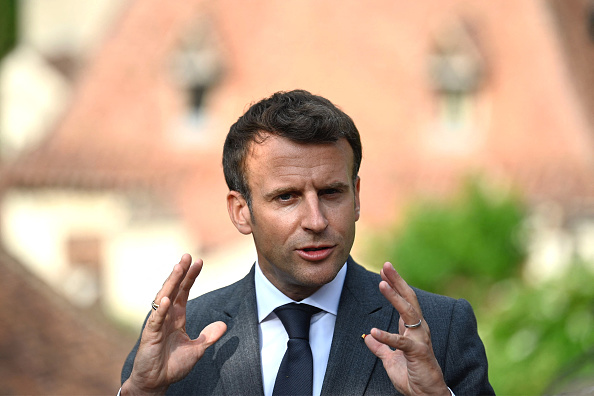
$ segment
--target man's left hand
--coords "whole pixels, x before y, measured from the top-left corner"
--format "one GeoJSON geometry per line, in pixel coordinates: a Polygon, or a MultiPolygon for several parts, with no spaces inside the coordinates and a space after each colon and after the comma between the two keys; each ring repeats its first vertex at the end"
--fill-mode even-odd
{"type": "Polygon", "coordinates": [[[449,389],[445,383],[441,369],[434,355],[431,342],[429,327],[423,318],[421,309],[414,291],[395,270],[391,263],[386,262],[380,274],[383,279],[379,286],[381,292],[384,296],[400,314],[399,327],[399,334],[392,334],[373,327],[369,336],[365,337],[365,342],[371,352],[381,359],[390,379],[397,390],[406,395],[442,395],[447,396],[451,394],[449,389]],[[420,326],[415,326],[420,321],[420,326]],[[410,326],[405,328],[405,323],[410,326]]]}

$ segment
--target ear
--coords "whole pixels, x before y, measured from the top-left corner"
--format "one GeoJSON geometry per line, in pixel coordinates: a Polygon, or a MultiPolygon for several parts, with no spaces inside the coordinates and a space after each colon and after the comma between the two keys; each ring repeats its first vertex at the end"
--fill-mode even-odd
{"type": "Polygon", "coordinates": [[[230,218],[233,223],[240,233],[247,235],[252,232],[251,214],[248,207],[247,202],[243,196],[243,195],[236,191],[230,191],[227,196],[227,206],[230,218]]]}
{"type": "Polygon", "coordinates": [[[354,191],[355,197],[354,195],[355,201],[355,221],[359,220],[360,214],[360,178],[358,175],[357,178],[355,182],[354,191]]]}

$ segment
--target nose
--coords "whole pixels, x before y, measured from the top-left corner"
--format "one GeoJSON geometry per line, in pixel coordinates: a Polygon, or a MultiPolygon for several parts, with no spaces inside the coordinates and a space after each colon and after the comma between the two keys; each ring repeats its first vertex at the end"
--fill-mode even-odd
{"type": "Polygon", "coordinates": [[[328,220],[325,215],[324,211],[318,196],[316,195],[315,197],[311,197],[306,199],[303,206],[302,227],[306,230],[316,233],[322,232],[327,228],[328,224],[328,220]]]}

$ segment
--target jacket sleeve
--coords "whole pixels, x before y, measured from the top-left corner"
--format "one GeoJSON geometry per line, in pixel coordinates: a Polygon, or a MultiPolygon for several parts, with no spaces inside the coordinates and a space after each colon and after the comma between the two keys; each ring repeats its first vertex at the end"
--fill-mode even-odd
{"type": "Polygon", "coordinates": [[[477,331],[477,322],[471,305],[464,298],[455,302],[452,313],[446,350],[446,360],[443,372],[446,383],[457,396],[466,395],[495,395],[494,391],[488,380],[488,364],[485,349],[477,331]]]}
{"type": "MultiPolygon", "coordinates": [[[[133,366],[134,360],[136,356],[136,353],[138,349],[141,337],[139,336],[138,340],[124,362],[121,373],[121,384],[123,384],[129,377],[131,373],[133,366]]],[[[150,311],[146,317],[142,327],[141,334],[142,336],[142,330],[143,330],[150,315],[150,311]]]]}

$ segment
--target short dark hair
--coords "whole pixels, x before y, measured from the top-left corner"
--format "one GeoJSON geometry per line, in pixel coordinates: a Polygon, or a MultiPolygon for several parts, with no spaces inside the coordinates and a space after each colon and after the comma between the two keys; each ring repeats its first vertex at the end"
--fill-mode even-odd
{"type": "Polygon", "coordinates": [[[328,143],[335,142],[342,138],[346,138],[353,151],[354,159],[352,174],[354,183],[357,177],[362,157],[362,147],[359,133],[352,119],[328,100],[320,96],[314,95],[304,90],[294,90],[287,92],[278,92],[254,104],[232,125],[224,143],[223,154],[223,169],[226,182],[230,190],[239,192],[246,200],[251,211],[251,193],[249,189],[246,172],[246,162],[252,142],[261,143],[264,135],[268,133],[291,140],[298,143],[328,143]]]}

